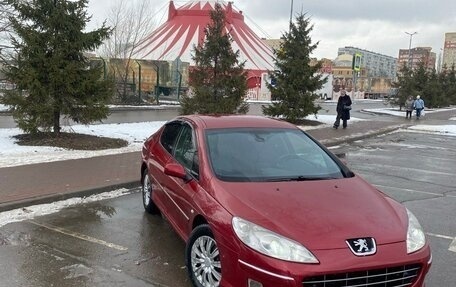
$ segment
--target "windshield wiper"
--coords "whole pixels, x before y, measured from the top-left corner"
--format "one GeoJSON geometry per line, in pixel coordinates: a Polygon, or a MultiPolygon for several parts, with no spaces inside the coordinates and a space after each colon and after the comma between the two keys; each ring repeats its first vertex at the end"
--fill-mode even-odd
{"type": "Polygon", "coordinates": [[[267,179],[264,181],[271,182],[279,182],[296,181],[306,181],[321,180],[325,180],[330,179],[332,178],[320,177],[312,177],[302,176],[299,176],[295,177],[289,177],[275,178],[267,179]]]}

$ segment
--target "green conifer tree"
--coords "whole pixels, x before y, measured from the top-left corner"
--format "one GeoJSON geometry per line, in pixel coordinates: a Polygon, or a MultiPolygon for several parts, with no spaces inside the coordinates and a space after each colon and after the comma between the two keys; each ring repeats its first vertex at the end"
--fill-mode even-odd
{"type": "Polygon", "coordinates": [[[95,50],[109,35],[110,29],[104,25],[99,29],[89,32],[85,32],[86,25],[90,19],[86,11],[88,0],[71,1],[67,0],[36,0],[32,1],[8,0],[18,16],[10,19],[16,36],[11,39],[17,53],[6,69],[6,75],[17,87],[16,92],[7,93],[1,102],[12,107],[13,116],[19,127],[27,133],[37,133],[41,131],[52,131],[57,136],[60,132],[61,127],[60,122],[62,116],[79,123],[86,124],[106,118],[109,112],[107,104],[112,96],[113,84],[111,80],[103,79],[102,65],[93,65],[83,53],[95,50]]]}
{"type": "Polygon", "coordinates": [[[401,110],[409,96],[415,97],[416,93],[415,89],[415,85],[413,81],[413,71],[406,65],[402,65],[398,74],[397,75],[398,81],[394,83],[394,87],[398,89],[397,96],[390,99],[388,99],[389,104],[393,106],[399,106],[401,110]]]}
{"type": "Polygon", "coordinates": [[[445,66],[443,70],[439,76],[439,81],[441,85],[442,92],[442,96],[445,97],[450,105],[456,105],[456,72],[455,65],[453,65],[450,67],[445,66]]]}
{"type": "Polygon", "coordinates": [[[296,19],[296,23],[290,23],[290,31],[283,34],[281,43],[278,49],[274,51],[276,56],[275,60],[276,70],[270,73],[272,81],[268,86],[271,91],[272,95],[274,101],[272,105],[263,107],[263,113],[270,116],[282,116],[289,122],[296,123],[311,114],[317,114],[320,107],[314,103],[318,96],[315,92],[320,89],[327,80],[319,72],[322,66],[321,61],[311,67],[311,53],[318,47],[318,42],[313,45],[310,34],[314,27],[310,23],[310,19],[305,17],[305,14],[299,14],[296,19]]]}
{"type": "Polygon", "coordinates": [[[211,13],[211,22],[205,29],[205,40],[202,46],[196,48],[193,57],[196,66],[189,71],[189,83],[191,87],[192,95],[184,96],[181,101],[181,114],[227,114],[246,113],[248,110],[248,106],[244,101],[247,89],[247,82],[246,73],[244,70],[244,63],[239,63],[239,51],[234,52],[231,45],[233,40],[226,31],[225,14],[223,9],[220,4],[216,4],[214,9],[211,13]]]}
{"type": "Polygon", "coordinates": [[[423,93],[423,97],[426,101],[425,103],[426,107],[433,108],[437,108],[444,107],[449,105],[449,100],[445,97],[442,89],[442,85],[437,74],[435,69],[431,70],[433,71],[428,71],[427,74],[428,77],[427,84],[424,88],[423,93]]]}

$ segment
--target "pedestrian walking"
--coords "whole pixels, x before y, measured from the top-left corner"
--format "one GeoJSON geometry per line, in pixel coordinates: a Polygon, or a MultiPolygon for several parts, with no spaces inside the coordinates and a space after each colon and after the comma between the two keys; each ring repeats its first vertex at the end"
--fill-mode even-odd
{"type": "Polygon", "coordinates": [[[337,129],[338,128],[340,124],[340,120],[342,120],[344,129],[347,128],[347,122],[350,118],[350,113],[352,102],[350,96],[347,95],[345,90],[343,89],[342,88],[340,97],[339,97],[336,109],[337,113],[336,121],[334,123],[333,128],[337,129]]]}
{"type": "Polygon", "coordinates": [[[413,105],[414,105],[414,109],[416,110],[416,119],[420,119],[423,109],[424,111],[425,104],[424,106],[424,102],[421,98],[420,95],[417,95],[413,105]]]}
{"type": "Polygon", "coordinates": [[[409,96],[406,101],[405,103],[406,115],[406,119],[409,118],[411,119],[413,110],[414,110],[414,101],[412,96],[409,96]]]}

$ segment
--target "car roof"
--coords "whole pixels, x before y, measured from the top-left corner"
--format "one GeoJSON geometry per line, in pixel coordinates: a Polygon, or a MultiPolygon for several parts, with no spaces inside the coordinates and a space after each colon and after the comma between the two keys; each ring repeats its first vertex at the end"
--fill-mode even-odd
{"type": "Polygon", "coordinates": [[[285,121],[280,120],[261,116],[245,115],[187,115],[180,118],[186,118],[195,123],[202,128],[206,129],[229,128],[246,128],[250,127],[261,128],[279,128],[296,129],[296,126],[285,121]]]}

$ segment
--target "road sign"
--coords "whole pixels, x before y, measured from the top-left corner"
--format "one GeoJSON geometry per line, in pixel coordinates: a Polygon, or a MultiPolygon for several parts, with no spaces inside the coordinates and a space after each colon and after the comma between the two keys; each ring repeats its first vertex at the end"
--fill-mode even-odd
{"type": "Polygon", "coordinates": [[[358,53],[356,53],[353,55],[352,68],[353,70],[357,72],[360,71],[361,67],[361,64],[362,54],[358,53]]]}

